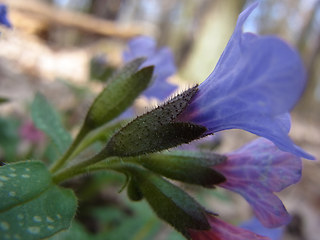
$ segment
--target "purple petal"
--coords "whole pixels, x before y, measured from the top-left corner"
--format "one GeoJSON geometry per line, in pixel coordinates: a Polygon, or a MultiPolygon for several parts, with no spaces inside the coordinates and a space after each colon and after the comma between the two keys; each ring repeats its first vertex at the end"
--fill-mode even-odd
{"type": "Polygon", "coordinates": [[[200,84],[198,92],[184,112],[178,119],[182,121],[188,121],[208,127],[208,134],[228,129],[239,128],[270,139],[281,149],[309,159],[314,157],[295,145],[287,135],[290,128],[290,122],[287,116],[300,97],[304,88],[306,80],[305,71],[301,60],[297,52],[280,39],[272,36],[259,36],[249,33],[242,33],[242,26],[245,20],[258,4],[254,4],[240,14],[235,30],[221,57],[215,69],[205,81],[200,84]]]}
{"type": "Polygon", "coordinates": [[[290,222],[291,218],[284,206],[279,198],[263,186],[257,183],[251,183],[242,181],[244,182],[237,184],[231,184],[225,183],[220,186],[235,192],[243,196],[248,202],[251,206],[257,218],[261,221],[264,226],[274,228],[272,227],[277,227],[288,224],[290,222]]]}
{"type": "MultiPolygon", "coordinates": [[[[225,165],[234,167],[239,166],[247,167],[251,173],[256,173],[259,181],[262,185],[271,191],[278,192],[289,186],[298,182],[301,179],[302,163],[300,158],[292,154],[280,150],[271,142],[263,138],[259,138],[255,140],[236,151],[228,154],[229,163],[225,165]]],[[[248,180],[252,180],[249,177],[248,180]]]]}
{"type": "Polygon", "coordinates": [[[141,36],[133,39],[129,41],[128,46],[128,50],[123,53],[123,58],[126,63],[142,56],[147,57],[153,55],[156,50],[156,43],[153,39],[148,37],[141,36]]]}
{"type": "Polygon", "coordinates": [[[127,62],[139,57],[146,57],[147,59],[140,68],[148,66],[153,65],[155,66],[154,73],[154,81],[152,85],[142,94],[149,98],[153,97],[157,98],[162,101],[175,91],[177,88],[177,86],[172,84],[167,81],[168,78],[176,72],[173,55],[169,48],[164,47],[159,49],[156,48],[156,42],[152,38],[144,36],[140,36],[133,39],[129,42],[128,46],[128,50],[123,53],[123,58],[125,62],[127,62]]]}
{"type": "Polygon", "coordinates": [[[189,230],[189,232],[191,239],[196,240],[250,240],[271,240],[267,237],[264,237],[256,234],[247,230],[234,226],[223,221],[212,215],[208,215],[208,221],[211,227],[211,229],[206,231],[194,230],[189,230]]]}
{"type": "Polygon", "coordinates": [[[136,116],[135,112],[133,107],[131,107],[127,109],[123,112],[116,118],[117,121],[121,120],[130,119],[136,116]]]}
{"type": "Polygon", "coordinates": [[[261,221],[264,226],[271,227],[277,227],[286,224],[290,221],[290,217],[281,201],[273,192],[278,192],[300,180],[302,166],[301,159],[294,155],[280,150],[271,142],[263,138],[259,138],[242,148],[234,152],[227,155],[228,159],[223,163],[214,167],[214,169],[222,173],[228,180],[218,186],[222,187],[235,192],[243,196],[249,203],[252,207],[257,218],[261,221]]]}
{"type": "Polygon", "coordinates": [[[260,235],[269,237],[272,240],[281,240],[284,232],[284,228],[283,227],[275,228],[267,228],[263,226],[257,218],[252,218],[251,220],[244,222],[240,225],[240,227],[248,230],[260,235]]]}
{"type": "Polygon", "coordinates": [[[7,18],[7,6],[3,4],[0,4],[0,24],[1,24],[7,27],[8,28],[12,28],[12,26],[8,19],[7,18]]]}

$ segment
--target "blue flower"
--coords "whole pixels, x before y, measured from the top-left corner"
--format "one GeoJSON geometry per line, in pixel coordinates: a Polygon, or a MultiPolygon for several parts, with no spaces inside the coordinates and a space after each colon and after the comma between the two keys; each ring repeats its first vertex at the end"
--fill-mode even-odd
{"type": "Polygon", "coordinates": [[[12,28],[12,26],[8,19],[7,18],[7,6],[3,4],[0,4],[0,24],[1,24],[9,28],[12,28]]]}
{"type": "Polygon", "coordinates": [[[244,197],[250,204],[256,216],[264,226],[273,228],[288,224],[291,218],[281,201],[273,192],[279,192],[285,188],[299,181],[301,177],[302,162],[300,158],[290,153],[281,151],[271,142],[263,138],[259,138],[234,152],[227,154],[227,160],[221,164],[212,167],[223,174],[227,180],[219,185],[219,186],[237,193],[244,197]]]}
{"type": "Polygon", "coordinates": [[[228,129],[242,129],[266,138],[274,142],[280,149],[309,159],[315,158],[296,145],[295,145],[288,135],[290,128],[290,117],[289,112],[298,101],[304,89],[306,82],[306,73],[298,53],[282,40],[273,36],[258,36],[251,33],[242,33],[242,26],[249,15],[257,7],[256,2],[240,14],[235,30],[215,68],[208,78],[199,86],[199,90],[192,100],[190,104],[180,116],[178,121],[187,121],[204,126],[208,128],[207,134],[213,133],[228,129]]]}
{"type": "Polygon", "coordinates": [[[137,58],[142,57],[146,57],[146,60],[141,67],[142,68],[148,66],[154,65],[154,78],[152,84],[143,94],[145,96],[149,98],[154,97],[162,101],[165,99],[177,89],[177,86],[172,84],[167,81],[169,77],[175,73],[176,71],[173,55],[170,49],[166,47],[164,47],[157,49],[155,40],[149,37],[144,36],[140,36],[132,39],[128,44],[128,48],[123,54],[123,58],[126,63],[137,58]]]}
{"type": "Polygon", "coordinates": [[[240,227],[251,231],[257,234],[268,237],[272,240],[281,240],[283,235],[284,229],[283,227],[275,228],[267,228],[263,226],[257,218],[253,218],[248,221],[244,222],[240,225],[240,227]]]}

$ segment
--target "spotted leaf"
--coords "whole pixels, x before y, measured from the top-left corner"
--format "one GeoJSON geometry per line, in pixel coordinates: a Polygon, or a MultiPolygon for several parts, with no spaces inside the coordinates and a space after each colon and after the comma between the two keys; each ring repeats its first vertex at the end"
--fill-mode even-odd
{"type": "Polygon", "coordinates": [[[72,191],[58,187],[52,183],[50,174],[47,170],[43,163],[34,161],[10,164],[0,167],[0,194],[1,198],[0,205],[0,240],[16,239],[33,240],[46,238],[60,231],[69,227],[76,210],[77,202],[75,197],[72,191]]]}

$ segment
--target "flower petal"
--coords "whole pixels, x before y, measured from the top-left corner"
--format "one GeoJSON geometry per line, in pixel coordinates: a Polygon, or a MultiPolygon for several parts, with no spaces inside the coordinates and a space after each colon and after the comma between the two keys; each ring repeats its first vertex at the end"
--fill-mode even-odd
{"type": "MultiPolygon", "coordinates": [[[[258,138],[235,152],[227,154],[229,163],[224,163],[227,165],[233,165],[234,169],[242,165],[243,171],[255,173],[260,183],[265,187],[271,191],[278,192],[289,186],[298,182],[301,179],[302,163],[300,158],[292,154],[280,150],[271,142],[262,138],[258,138]]],[[[247,177],[246,180],[251,181],[253,180],[247,177]]]]}
{"type": "Polygon", "coordinates": [[[269,237],[272,240],[281,240],[284,232],[284,228],[283,227],[275,228],[267,228],[263,226],[257,218],[253,218],[248,221],[244,222],[240,225],[240,227],[256,233],[257,234],[258,234],[269,237]]]}
{"type": "Polygon", "coordinates": [[[196,240],[250,240],[271,240],[267,237],[264,237],[256,234],[247,230],[234,226],[223,221],[211,215],[208,215],[208,220],[211,227],[211,229],[207,231],[189,230],[189,232],[191,239],[196,240]]]}
{"type": "Polygon", "coordinates": [[[144,93],[145,96],[150,98],[153,97],[157,98],[162,101],[166,98],[172,93],[176,90],[177,86],[167,82],[167,79],[176,72],[173,55],[170,49],[165,47],[158,49],[156,47],[156,42],[152,38],[144,36],[140,36],[133,39],[129,42],[128,46],[128,50],[123,53],[123,58],[126,63],[136,58],[141,57],[145,57],[148,59],[142,64],[141,68],[148,66],[153,65],[155,66],[154,70],[154,74],[155,78],[153,83],[144,93]]]}
{"type": "Polygon", "coordinates": [[[277,227],[288,224],[290,222],[291,218],[283,204],[279,198],[267,189],[262,185],[257,183],[251,184],[248,182],[243,182],[236,185],[226,183],[219,185],[222,187],[235,192],[243,196],[252,207],[256,217],[259,219],[264,226],[272,228],[277,227]]]}
{"type": "Polygon", "coordinates": [[[153,55],[156,50],[156,43],[153,39],[148,37],[141,36],[139,37],[134,38],[128,42],[128,50],[123,52],[123,57],[126,63],[140,57],[144,56],[147,57],[153,55]]]}
{"type": "Polygon", "coordinates": [[[259,138],[246,146],[234,152],[226,155],[228,156],[226,161],[219,165],[214,166],[214,169],[222,173],[228,180],[218,186],[222,187],[235,192],[243,196],[249,203],[252,207],[258,219],[262,222],[264,226],[271,227],[277,227],[286,224],[290,221],[290,217],[281,201],[273,192],[278,192],[300,180],[302,164],[300,159],[294,155],[280,150],[267,139],[259,138]]]}
{"type": "Polygon", "coordinates": [[[179,121],[187,121],[208,127],[208,134],[228,129],[239,128],[269,139],[275,143],[281,149],[309,159],[314,158],[295,145],[288,136],[290,125],[288,120],[283,121],[301,96],[306,81],[305,70],[297,52],[277,37],[269,36],[259,36],[249,33],[242,33],[242,25],[257,4],[253,4],[246,10],[240,14],[236,28],[231,38],[217,64],[216,68],[204,82],[200,84],[198,92],[184,112],[179,117],[179,121]]]}

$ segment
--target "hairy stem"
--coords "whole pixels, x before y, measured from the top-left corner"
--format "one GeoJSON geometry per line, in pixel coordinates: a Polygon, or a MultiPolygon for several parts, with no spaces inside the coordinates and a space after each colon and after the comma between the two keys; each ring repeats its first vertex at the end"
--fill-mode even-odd
{"type": "MultiPolygon", "coordinates": [[[[106,159],[110,157],[113,157],[106,151],[101,151],[101,152],[91,158],[81,162],[73,165],[53,175],[53,180],[55,183],[59,183],[74,176],[90,171],[95,170],[93,164],[106,159]],[[86,167],[91,166],[88,168],[86,167]]],[[[104,165],[105,168],[108,165],[104,165]]],[[[116,158],[114,159],[118,159],[120,158],[116,158]]]]}
{"type": "Polygon", "coordinates": [[[79,144],[87,134],[89,131],[87,128],[83,127],[82,127],[75,139],[72,143],[71,145],[61,158],[59,159],[51,166],[50,171],[53,173],[59,170],[69,159],[72,154],[79,144]]]}

